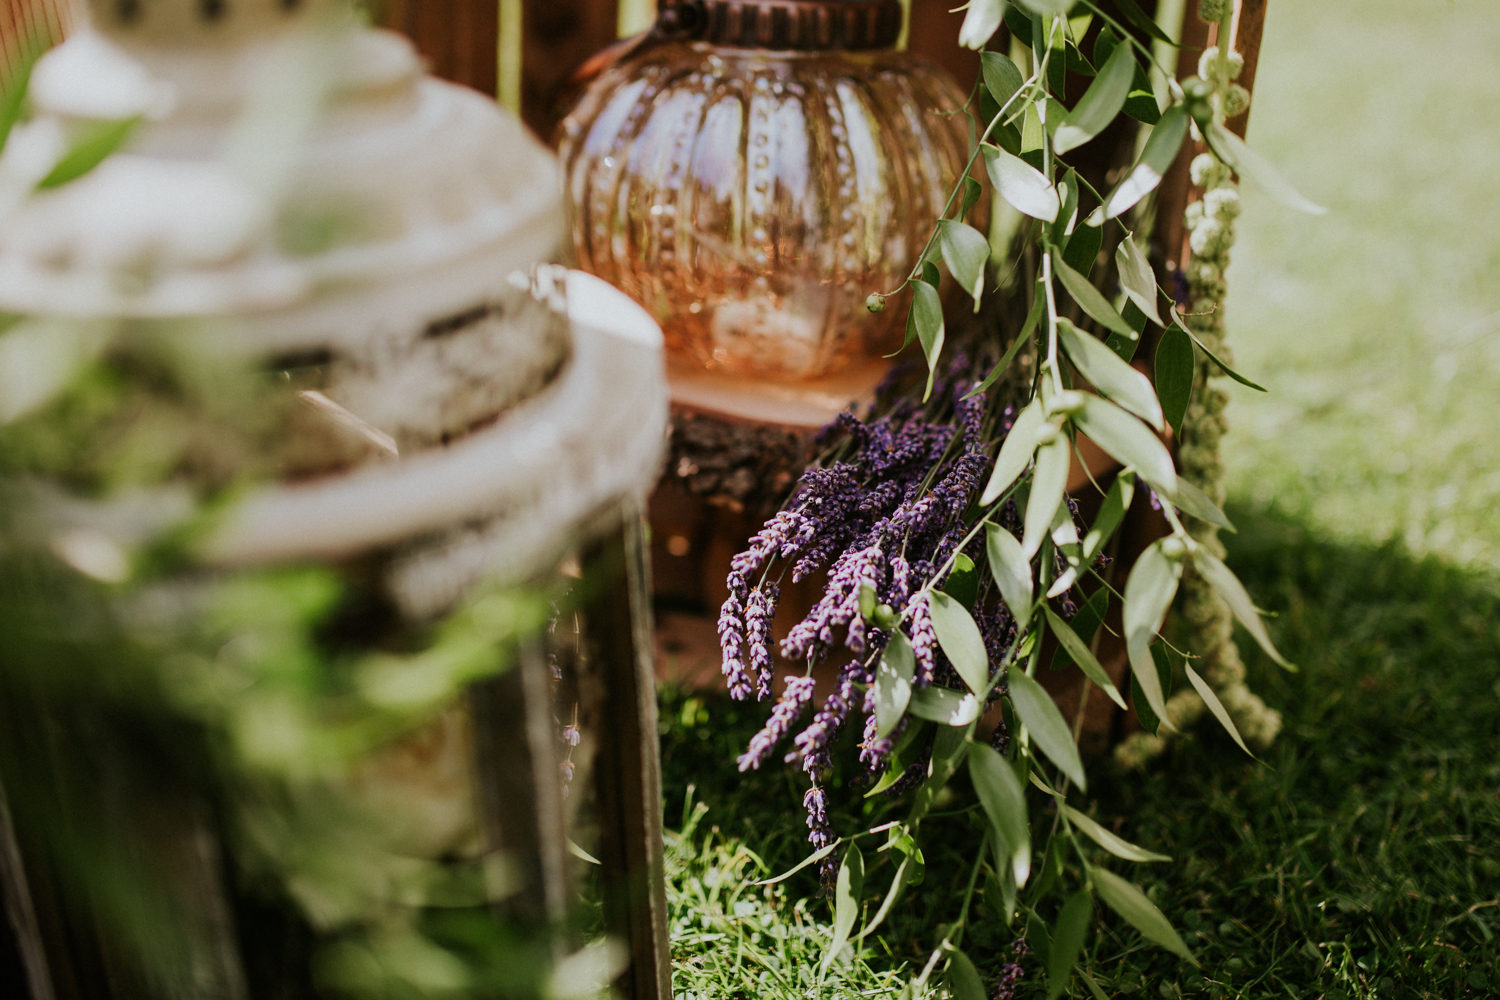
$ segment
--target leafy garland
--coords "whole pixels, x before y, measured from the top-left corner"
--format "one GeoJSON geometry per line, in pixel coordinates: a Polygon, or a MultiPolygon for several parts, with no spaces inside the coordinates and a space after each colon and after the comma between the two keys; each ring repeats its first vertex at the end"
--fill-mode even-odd
{"type": "MultiPolygon", "coordinates": [[[[1049,997],[1065,991],[1075,971],[1098,994],[1086,970],[1074,968],[1098,898],[1148,939],[1192,961],[1185,943],[1144,892],[1100,863],[1099,850],[1132,863],[1166,859],[1113,835],[1068,802],[1068,789],[1087,785],[1074,729],[1036,679],[1045,635],[1056,638],[1058,666],[1073,662],[1122,709],[1127,703],[1096,658],[1098,632],[1110,603],[1121,601],[1134,707],[1149,734],[1186,724],[1190,705],[1205,706],[1248,753],[1237,718],[1258,745],[1272,737],[1279,720],[1243,687],[1243,668],[1228,641],[1231,614],[1284,667],[1245,589],[1220,558],[1217,453],[1225,394],[1206,383],[1211,370],[1253,386],[1221,361],[1223,277],[1237,206],[1229,169],[1253,178],[1292,208],[1320,212],[1222,124],[1249,99],[1232,81],[1237,56],[1213,53],[1200,76],[1169,86],[1167,107],[1158,106],[1140,58],[1156,63],[1140,35],[1171,42],[1131,0],[1116,1],[1135,34],[1090,0],[1072,20],[1073,0],[970,0],[960,41],[981,49],[1004,22],[1031,72],[1000,53],[981,51],[983,73],[967,108],[975,138],[967,168],[918,264],[901,288],[868,297],[872,312],[909,287],[908,340],[920,342],[928,373],[918,393],[886,389],[864,421],[845,414],[846,439],[807,472],[787,505],[734,561],[718,629],[732,696],[771,698],[770,624],[785,572],[795,580],[827,567],[829,582],[813,611],[779,645],[784,658],[807,663],[808,675],[789,679],[767,722],[740,760],[741,770],[762,766],[808,708],[814,692],[811,668],[846,649],[835,685],[788,753],[812,779],[804,801],[813,855],[835,900],[835,930],[824,968],[855,938],[866,868],[859,841],[882,834],[892,873],[889,890],[856,939],[873,932],[921,867],[920,825],[937,796],[965,765],[987,819],[959,911],[906,991],[919,997],[939,970],[959,1000],[983,1000],[983,983],[961,947],[976,886],[992,889],[1009,924],[1023,913],[1033,926],[1046,896],[1067,895],[1052,924],[1047,962],[1049,997]],[[990,240],[963,221],[983,191],[967,173],[982,156],[994,190],[1030,225],[1007,269],[1031,295],[1029,312],[1003,353],[986,341],[945,365],[939,261],[980,309],[989,278],[990,240]],[[1211,192],[1196,212],[1190,314],[1161,308],[1161,289],[1124,219],[1160,182],[1190,131],[1213,152],[1194,169],[1211,192]],[[906,818],[840,837],[829,822],[826,791],[837,733],[862,713],[861,764],[878,794],[915,790],[906,818]],[[1098,137],[1123,114],[1153,126],[1136,162],[1109,191],[1096,191],[1061,157],[1098,137]],[[1171,529],[1140,556],[1121,587],[1109,563],[1109,547],[1139,484],[1148,488],[1171,529]],[[1091,525],[1080,524],[1065,486],[1080,434],[1121,464],[1091,525]],[[1185,577],[1192,648],[1212,650],[1207,679],[1158,633],[1185,577]],[[1129,364],[1148,321],[1164,328],[1154,384],[1129,364]],[[1109,237],[1121,294],[1112,302],[1088,273],[1109,237]],[[1047,839],[1034,845],[1027,785],[1056,805],[1047,839]],[[1056,99],[1068,70],[1094,79],[1070,110],[1056,99]],[[975,739],[980,717],[997,702],[1002,720],[983,743],[975,739]],[[1181,471],[1161,438],[1170,425],[1184,441],[1181,471]],[[1101,24],[1090,63],[1078,45],[1094,18],[1101,24]],[[991,353],[1001,357],[977,386],[969,377],[991,353]],[[1191,687],[1168,701],[1174,672],[1191,687]],[[1045,858],[1043,875],[1032,880],[1032,857],[1045,858]]],[[[1200,12],[1228,38],[1232,4],[1203,0],[1200,12]]]]}

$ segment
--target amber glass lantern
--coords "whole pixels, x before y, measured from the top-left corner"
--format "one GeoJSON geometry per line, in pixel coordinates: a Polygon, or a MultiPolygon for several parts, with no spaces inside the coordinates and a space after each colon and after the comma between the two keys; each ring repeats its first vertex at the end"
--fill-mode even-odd
{"type": "Polygon", "coordinates": [[[864,307],[867,294],[899,285],[920,253],[968,154],[964,96],[942,70],[894,47],[902,27],[899,0],[664,0],[657,26],[634,52],[598,77],[563,127],[562,148],[578,263],[638,299],[664,327],[673,360],[730,375],[784,381],[811,379],[900,344],[903,309],[873,315],[864,307]]]}

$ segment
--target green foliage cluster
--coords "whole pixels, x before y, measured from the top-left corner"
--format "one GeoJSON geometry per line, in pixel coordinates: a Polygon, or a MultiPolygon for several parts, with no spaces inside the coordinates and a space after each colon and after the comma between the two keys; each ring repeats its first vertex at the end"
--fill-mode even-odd
{"type": "MultiPolygon", "coordinates": [[[[1500,579],[1409,555],[1398,545],[1372,546],[1320,540],[1302,525],[1236,509],[1229,555],[1253,591],[1276,613],[1274,632],[1285,653],[1319,668],[1289,675],[1251,649],[1245,655],[1257,687],[1286,718],[1286,736],[1254,762],[1214,729],[1194,727],[1132,782],[1110,782],[1105,764],[1092,774],[1086,809],[1109,831],[1172,857],[1135,872],[1144,893],[1174,924],[1199,963],[1186,963],[1117,917],[1102,916],[1084,940],[1079,960],[1106,996],[1261,1000],[1288,996],[1341,1000],[1456,1000],[1491,996],[1500,978],[1500,722],[1500,630],[1500,579]]],[[[779,801],[795,791],[789,774],[737,774],[729,760],[759,724],[754,710],[721,697],[666,691],[663,700],[663,750],[668,810],[679,809],[689,782],[712,810],[720,837],[779,871],[796,864],[803,852],[800,831],[788,827],[779,801]]],[[[959,774],[926,820],[925,873],[858,954],[876,971],[911,969],[928,955],[921,945],[966,885],[972,868],[969,844],[985,825],[983,801],[959,774]]],[[[1002,898],[980,891],[965,948],[986,987],[994,986],[1023,929],[1032,943],[1051,939],[1067,896],[1039,906],[1038,924],[1006,927],[1002,898]]],[[[701,998],[731,997],[760,971],[749,955],[690,980],[701,998]]],[[[878,824],[894,811],[862,797],[863,789],[843,786],[831,796],[840,828],[878,824]]],[[[1046,957],[1039,948],[1024,960],[1016,997],[1045,996],[1046,957]]],[[[817,879],[805,869],[784,882],[790,893],[816,891],[817,879]]],[[[895,866],[867,850],[867,881],[895,866]]],[[[1049,809],[1031,818],[1036,833],[1056,820],[1049,809]]],[[[813,909],[826,937],[832,934],[831,914],[813,909]]],[[[882,901],[871,895],[861,909],[869,917],[882,901]]],[[[830,988],[825,997],[852,998],[854,992],[830,988]]]]}

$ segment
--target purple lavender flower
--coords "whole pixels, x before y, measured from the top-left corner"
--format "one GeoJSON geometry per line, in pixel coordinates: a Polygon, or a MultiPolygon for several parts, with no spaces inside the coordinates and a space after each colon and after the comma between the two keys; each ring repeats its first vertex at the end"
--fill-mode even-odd
{"type": "MultiPolygon", "coordinates": [[[[803,805],[807,815],[806,820],[809,830],[808,840],[815,848],[820,849],[834,842],[835,838],[828,818],[826,793],[822,787],[814,785],[805,793],[803,805]]],[[[821,887],[825,890],[830,890],[835,886],[839,867],[839,860],[831,855],[820,863],[819,870],[821,887]]]]}
{"type": "Polygon", "coordinates": [[[771,655],[769,646],[771,627],[780,595],[779,588],[774,581],[767,581],[763,586],[750,592],[744,616],[749,672],[755,679],[757,701],[764,701],[770,697],[773,672],[771,655]]]}
{"type": "Polygon", "coordinates": [[[804,771],[814,779],[833,765],[829,756],[829,749],[846,719],[853,697],[853,678],[859,665],[853,664],[854,669],[845,669],[835,690],[826,700],[810,725],[795,737],[794,742],[801,757],[804,771]]]}
{"type": "Polygon", "coordinates": [[[815,689],[815,681],[810,677],[788,677],[783,695],[774,708],[764,728],[752,737],[746,752],[738,758],[738,771],[743,772],[750,769],[759,769],[774,748],[786,735],[811,700],[815,689]]]}
{"type": "Polygon", "coordinates": [[[931,621],[929,599],[926,592],[921,592],[910,599],[907,617],[910,627],[910,638],[916,666],[915,679],[916,687],[924,687],[931,683],[936,673],[938,646],[937,638],[931,621]]]}
{"type": "Polygon", "coordinates": [[[727,679],[730,696],[736,700],[743,700],[751,694],[751,685],[744,658],[743,642],[745,635],[745,624],[742,618],[746,588],[743,575],[732,570],[728,577],[729,594],[721,608],[717,628],[721,646],[722,658],[721,671],[727,679]]]}
{"type": "Polygon", "coordinates": [[[903,717],[894,730],[886,737],[879,737],[877,719],[872,710],[866,719],[862,742],[859,745],[859,759],[866,769],[867,777],[874,780],[883,772],[890,754],[893,750],[896,742],[905,731],[907,724],[907,719],[903,717]]]}
{"type": "Polygon", "coordinates": [[[1014,1000],[1016,987],[1025,974],[1019,963],[1029,952],[1029,947],[1023,937],[1011,943],[1012,961],[1002,967],[995,994],[995,1000],[1014,1000]]]}

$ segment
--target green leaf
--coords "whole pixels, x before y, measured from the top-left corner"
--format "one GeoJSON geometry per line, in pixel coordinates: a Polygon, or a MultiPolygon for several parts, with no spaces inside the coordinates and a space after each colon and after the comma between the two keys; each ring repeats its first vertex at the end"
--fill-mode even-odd
{"type": "Polygon", "coordinates": [[[1087,815],[1070,806],[1063,805],[1064,812],[1077,827],[1100,846],[1113,855],[1132,862],[1171,861],[1169,856],[1148,851],[1121,838],[1100,825],[1087,815]]]}
{"type": "Polygon", "coordinates": [[[939,220],[939,241],[943,257],[960,286],[974,298],[974,311],[978,312],[983,296],[986,270],[990,253],[988,239],[977,230],[962,222],[951,220],[939,220]]]}
{"type": "Polygon", "coordinates": [[[1184,478],[1179,477],[1175,494],[1166,497],[1181,511],[1201,520],[1213,524],[1232,532],[1238,531],[1216,504],[1195,486],[1184,478]]]}
{"type": "Polygon", "coordinates": [[[954,598],[964,607],[972,612],[975,606],[979,581],[973,560],[965,553],[958,553],[954,558],[953,567],[941,589],[944,593],[954,598]]]}
{"type": "Polygon", "coordinates": [[[1005,5],[1004,0],[969,0],[967,13],[959,32],[959,44],[964,47],[977,50],[984,48],[1001,24],[1005,5]]]}
{"type": "Polygon", "coordinates": [[[980,703],[973,693],[964,693],[932,685],[916,689],[909,702],[907,710],[910,715],[953,727],[967,726],[980,716],[980,703]]]}
{"type": "Polygon", "coordinates": [[[1189,335],[1193,342],[1223,373],[1235,381],[1250,388],[1263,392],[1269,391],[1262,386],[1244,377],[1229,367],[1208,349],[1197,336],[1184,324],[1174,311],[1174,319],[1177,326],[1189,335]]]}
{"type": "Polygon", "coordinates": [[[1327,209],[1306,198],[1281,176],[1271,164],[1235,135],[1218,122],[1212,122],[1205,136],[1207,143],[1216,156],[1242,177],[1252,180],[1275,199],[1290,208],[1312,215],[1326,214],[1327,209]]]}
{"type": "Polygon", "coordinates": [[[1174,48],[1183,47],[1175,41],[1148,15],[1144,13],[1134,0],[1116,0],[1117,5],[1131,22],[1144,31],[1151,37],[1174,48]]]}
{"type": "Polygon", "coordinates": [[[1050,227],[1050,235],[1053,243],[1060,246],[1066,241],[1076,222],[1080,188],[1076,171],[1070,168],[1062,181],[1058,183],[1057,190],[1062,203],[1057,218],[1050,227]]]}
{"type": "Polygon", "coordinates": [[[929,397],[932,390],[936,365],[944,343],[945,331],[941,302],[937,290],[925,281],[913,282],[914,297],[911,311],[914,318],[916,333],[922,347],[929,371],[924,397],[924,401],[929,397]]]}
{"type": "Polygon", "coordinates": [[[1295,667],[1277,651],[1247,591],[1230,569],[1221,561],[1200,546],[1193,554],[1193,563],[1196,570],[1226,602],[1232,612],[1271,659],[1285,669],[1295,671],[1295,667]]]}
{"type": "Polygon", "coordinates": [[[868,923],[859,931],[857,938],[862,939],[879,927],[888,914],[891,908],[905,886],[905,873],[912,859],[909,854],[902,860],[893,877],[891,885],[878,910],[868,923]]]}
{"type": "Polygon", "coordinates": [[[34,38],[27,40],[19,51],[12,51],[13,68],[12,73],[13,85],[8,89],[0,92],[0,150],[3,150],[14,125],[18,122],[25,107],[32,69],[43,48],[34,38]]]}
{"type": "Polygon", "coordinates": [[[822,965],[825,973],[847,941],[858,917],[864,874],[863,856],[856,843],[851,843],[840,867],[835,890],[835,906],[834,933],[822,965]]]}
{"type": "Polygon", "coordinates": [[[1144,253],[1134,244],[1132,235],[1128,234],[1116,249],[1116,262],[1122,287],[1126,294],[1148,318],[1158,326],[1165,326],[1157,309],[1158,289],[1154,273],[1144,253]]]}
{"type": "Polygon", "coordinates": [[[1134,475],[1123,470],[1116,477],[1100,509],[1083,541],[1083,553],[1082,560],[1087,566],[1092,563],[1122,521],[1133,499],[1134,475]]]}
{"type": "MultiPolygon", "coordinates": [[[[927,779],[918,790],[905,826],[909,829],[915,829],[965,757],[973,730],[973,722],[961,727],[940,727],[934,741],[927,779]]],[[[920,867],[920,852],[916,853],[920,867]]],[[[973,699],[972,694],[965,698],[973,699]]],[[[921,690],[929,691],[931,687],[921,690]]]]}
{"type": "MultiPolygon", "coordinates": [[[[1160,727],[1160,719],[1151,708],[1137,677],[1132,673],[1132,682],[1133,706],[1142,727],[1153,735],[1157,735],[1160,727]]],[[[1164,699],[1171,695],[1172,667],[1165,643],[1156,641],[1149,648],[1149,652],[1156,669],[1157,678],[1164,699]]]]}
{"type": "MultiPolygon", "coordinates": [[[[1086,646],[1090,645],[1108,610],[1109,602],[1109,589],[1100,586],[1067,623],[1069,627],[1081,642],[1086,646]]],[[[1055,651],[1048,669],[1052,671],[1066,668],[1075,662],[1060,645],[1055,651]]]]}
{"type": "Polygon", "coordinates": [[[978,180],[967,175],[964,179],[962,202],[959,217],[964,218],[983,195],[983,188],[978,180]]]}
{"type": "Polygon", "coordinates": [[[137,118],[93,123],[82,131],[72,146],[50,173],[38,183],[38,191],[55,188],[85,175],[124,144],[141,120],[137,118]]]}
{"type": "Polygon", "coordinates": [[[1109,998],[1103,991],[1096,981],[1092,978],[1086,970],[1082,968],[1077,969],[1078,974],[1083,981],[1095,1000],[1109,1000],[1109,998]]]}
{"type": "Polygon", "coordinates": [[[1146,549],[1138,559],[1127,581],[1124,594],[1123,624],[1131,667],[1151,709],[1163,723],[1167,722],[1164,695],[1149,648],[1161,626],[1177,590],[1183,567],[1181,560],[1170,558],[1163,553],[1163,541],[1158,541],[1146,549]]]}
{"type": "Polygon", "coordinates": [[[1067,623],[1044,604],[1043,609],[1049,626],[1058,639],[1060,646],[1082,670],[1086,676],[1102,690],[1122,709],[1127,709],[1125,701],[1095,656],[1067,623]]]}
{"type": "Polygon", "coordinates": [[[1060,125],[1054,137],[1054,152],[1063,154],[1088,142],[1110,124],[1121,111],[1135,76],[1136,63],[1127,44],[1116,47],[1085,93],[1060,125]]]}
{"type": "Polygon", "coordinates": [[[930,596],[930,615],[939,644],[960,676],[974,693],[982,695],[989,689],[989,666],[988,655],[981,633],[973,618],[960,602],[942,591],[931,591],[930,596]]]}
{"type": "Polygon", "coordinates": [[[914,671],[914,654],[909,642],[903,633],[896,629],[883,653],[877,669],[874,684],[875,710],[878,734],[882,738],[890,733],[904,715],[911,696],[914,671]]]}
{"type": "Polygon", "coordinates": [[[1054,516],[1063,501],[1071,460],[1071,449],[1068,437],[1060,431],[1051,441],[1039,447],[1024,519],[1023,553],[1028,560],[1037,553],[1049,533],[1054,516]]]}
{"type": "Polygon", "coordinates": [[[1033,13],[1046,17],[1057,15],[1064,15],[1074,6],[1075,0],[1019,0],[1020,5],[1033,13]]]}
{"type": "Polygon", "coordinates": [[[1045,307],[1044,297],[1039,294],[1034,301],[1027,320],[1003,356],[984,380],[964,397],[966,399],[981,395],[991,387],[1005,372],[1021,347],[1029,340],[1045,307]]]}
{"type": "Polygon", "coordinates": [[[1086,314],[1107,328],[1117,333],[1134,338],[1137,334],[1119,315],[1101,293],[1085,278],[1061,259],[1054,257],[1053,263],[1057,275],[1068,292],[1086,314]]]}
{"type": "Polygon", "coordinates": [[[986,527],[988,560],[993,578],[1007,607],[1021,627],[1030,620],[1034,593],[1031,567],[1019,541],[1004,528],[990,522],[986,527]]]}
{"type": "Polygon", "coordinates": [[[1043,422],[1043,411],[1039,397],[1034,399],[1021,411],[1003,442],[990,478],[980,499],[980,504],[985,507],[991,504],[1014,483],[1030,463],[1037,446],[1037,434],[1043,422]]]}
{"type": "Polygon", "coordinates": [[[1104,902],[1148,939],[1197,964],[1196,959],[1158,908],[1135,886],[1106,869],[1098,868],[1092,872],[1095,890],[1104,902]]]}
{"type": "Polygon", "coordinates": [[[1125,362],[1103,342],[1073,326],[1067,319],[1057,320],[1059,340],[1070,360],[1091,385],[1101,393],[1146,421],[1159,430],[1164,426],[1162,410],[1149,378],[1125,362]]]}
{"type": "Polygon", "coordinates": [[[1183,105],[1175,105],[1164,112],[1152,131],[1134,168],[1107,199],[1104,208],[1104,218],[1114,218],[1127,211],[1158,186],[1177,155],[1188,130],[1188,115],[1183,105]]]}
{"type": "Polygon", "coordinates": [[[1195,378],[1195,362],[1191,338],[1176,324],[1165,329],[1159,342],[1155,358],[1155,385],[1165,419],[1172,427],[1176,435],[1180,438],[1182,422],[1191,399],[1195,378]]]}
{"type": "Polygon", "coordinates": [[[1188,680],[1206,704],[1210,711],[1245,753],[1254,758],[1237,729],[1232,719],[1215,693],[1189,664],[1185,669],[1188,680]]]}
{"type": "Polygon", "coordinates": [[[1170,454],[1155,434],[1137,419],[1113,404],[1099,397],[1085,395],[1084,407],[1072,417],[1079,429],[1104,450],[1123,464],[1134,468],[1138,475],[1168,494],[1175,492],[1177,479],[1170,454]]]}
{"type": "Polygon", "coordinates": [[[1002,867],[1002,862],[1008,862],[1016,884],[1023,887],[1029,875],[1031,860],[1031,848],[1024,789],[1008,762],[987,744],[975,743],[970,746],[967,758],[973,785],[991,825],[996,841],[1004,849],[1004,855],[997,858],[997,867],[1002,867]]]}
{"type": "Polygon", "coordinates": [[[1068,240],[1063,251],[1063,260],[1081,274],[1087,277],[1096,261],[1102,244],[1103,234],[1102,226],[1084,224],[1076,227],[1072,235],[1068,240]]]}
{"type": "Polygon", "coordinates": [[[1006,201],[1023,214],[1049,222],[1055,221],[1061,208],[1057,192],[1045,175],[1021,159],[996,146],[986,144],[981,147],[986,160],[987,172],[996,189],[1006,201]]]}
{"type": "Polygon", "coordinates": [[[1073,894],[1064,905],[1058,916],[1052,938],[1048,968],[1048,1000],[1054,1000],[1066,990],[1069,984],[1074,966],[1085,939],[1092,910],[1092,894],[1085,888],[1073,894]]]}
{"type": "Polygon", "coordinates": [[[1018,670],[1012,670],[1009,675],[1010,697],[1018,715],[1030,732],[1034,744],[1083,791],[1087,787],[1082,763],[1068,726],[1050,695],[1034,680],[1018,670]]]}
{"type": "Polygon", "coordinates": [[[987,1000],[987,995],[981,978],[971,960],[960,950],[954,949],[950,959],[947,975],[948,990],[954,1000],[987,1000]]]}
{"type": "Polygon", "coordinates": [[[795,866],[782,874],[771,878],[758,881],[752,884],[759,886],[775,884],[785,880],[804,868],[821,861],[835,850],[842,841],[842,838],[817,850],[795,866]]]}
{"type": "Polygon", "coordinates": [[[1024,84],[1024,76],[1014,62],[1005,55],[997,52],[985,51],[980,53],[982,77],[986,88],[998,107],[1003,109],[1024,84]]]}

